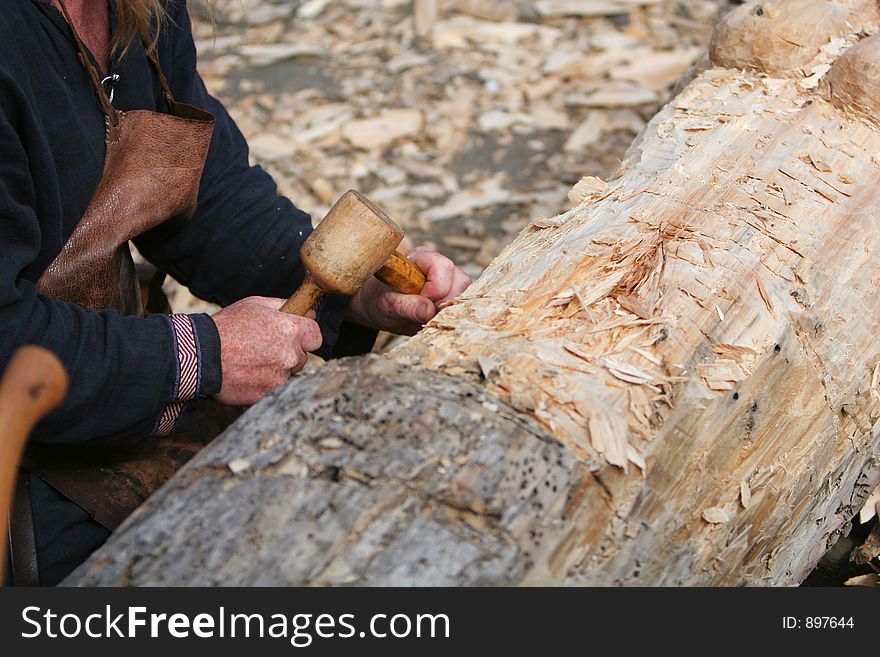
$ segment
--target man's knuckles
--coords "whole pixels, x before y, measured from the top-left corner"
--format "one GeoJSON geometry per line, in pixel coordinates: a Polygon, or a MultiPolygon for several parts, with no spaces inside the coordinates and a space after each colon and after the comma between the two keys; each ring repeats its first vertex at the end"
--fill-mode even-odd
{"type": "MultiPolygon", "coordinates": [[[[319,348],[322,343],[322,338],[320,330],[318,326],[313,320],[285,315],[278,326],[278,331],[282,339],[288,344],[296,347],[303,351],[313,351],[319,348]]],[[[274,340],[274,336],[270,339],[274,340]]]]}

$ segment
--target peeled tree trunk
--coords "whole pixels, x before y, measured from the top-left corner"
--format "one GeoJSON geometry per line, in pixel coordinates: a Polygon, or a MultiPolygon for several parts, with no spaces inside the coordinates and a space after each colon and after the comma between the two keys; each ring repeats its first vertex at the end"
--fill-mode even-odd
{"type": "Polygon", "coordinates": [[[297,378],[256,406],[158,492],[66,583],[75,585],[206,584],[592,584],[692,585],[795,584],[803,579],[880,480],[880,302],[880,34],[880,8],[875,0],[773,0],[742,5],[721,22],[711,45],[711,64],[655,117],[634,144],[613,180],[585,180],[572,191],[579,205],[561,217],[537,219],[498,257],[474,286],[416,337],[387,356],[345,360],[297,378]]]}

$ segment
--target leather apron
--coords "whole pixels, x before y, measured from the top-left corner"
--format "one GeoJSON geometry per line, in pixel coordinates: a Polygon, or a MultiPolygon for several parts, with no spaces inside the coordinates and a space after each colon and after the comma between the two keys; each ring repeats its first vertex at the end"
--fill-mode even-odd
{"type": "MultiPolygon", "coordinates": [[[[158,76],[169,113],[141,110],[121,112],[114,109],[63,2],[62,9],[75,39],[81,61],[91,79],[105,115],[106,153],[103,173],[84,215],[60,252],[38,280],[38,291],[55,299],[72,302],[98,311],[115,310],[124,315],[142,315],[143,307],[128,241],[151,231],[172,231],[194,214],[199,185],[212,134],[214,117],[206,111],[175,101],[159,63],[155,47],[147,47],[147,55],[158,76]]],[[[151,437],[138,441],[91,442],[74,445],[32,445],[26,457],[27,468],[88,512],[100,525],[112,530],[229,422],[225,417],[216,417],[215,426],[200,425],[197,431],[165,437],[151,437]]]]}

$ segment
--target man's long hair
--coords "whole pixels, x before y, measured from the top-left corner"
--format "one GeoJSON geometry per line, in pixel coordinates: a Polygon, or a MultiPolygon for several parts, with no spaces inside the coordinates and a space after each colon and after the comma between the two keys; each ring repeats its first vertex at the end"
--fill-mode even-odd
{"type": "Polygon", "coordinates": [[[113,52],[119,55],[123,55],[135,40],[142,40],[147,44],[155,43],[158,38],[166,12],[166,0],[112,0],[117,20],[116,31],[114,35],[112,46],[113,52]]]}

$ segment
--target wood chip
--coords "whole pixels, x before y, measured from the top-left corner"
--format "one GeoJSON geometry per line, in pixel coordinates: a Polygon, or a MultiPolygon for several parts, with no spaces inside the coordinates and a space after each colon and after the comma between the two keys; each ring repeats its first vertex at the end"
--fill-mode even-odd
{"type": "Polygon", "coordinates": [[[570,439],[576,448],[583,451],[590,457],[598,461],[599,456],[589,442],[586,428],[580,424],[567,413],[558,407],[536,409],[535,414],[539,419],[547,423],[555,433],[560,433],[570,439]]]}
{"type": "Polygon", "coordinates": [[[626,436],[619,428],[614,425],[607,415],[593,408],[588,414],[588,424],[591,446],[611,464],[626,469],[628,460],[627,453],[628,442],[626,436]]]}
{"type": "Polygon", "coordinates": [[[292,140],[273,133],[263,133],[252,138],[249,142],[249,146],[252,153],[257,157],[266,161],[274,161],[291,158],[295,154],[297,149],[295,144],[292,140]]]}
{"type": "Polygon", "coordinates": [[[646,470],[646,462],[644,456],[635,447],[630,444],[627,444],[626,452],[628,460],[639,468],[644,473],[646,470]]]}
{"type": "Polygon", "coordinates": [[[307,0],[299,6],[297,13],[297,17],[303,19],[309,19],[314,18],[321,14],[326,8],[330,4],[330,0],[307,0]]]}
{"type": "Polygon", "coordinates": [[[345,124],[342,129],[342,134],[353,146],[367,150],[383,148],[390,145],[400,138],[421,132],[424,119],[421,111],[412,109],[386,109],[374,117],[352,121],[345,124]]]}
{"type": "Polygon", "coordinates": [[[575,356],[587,362],[592,363],[595,359],[594,355],[586,351],[580,346],[570,341],[563,341],[563,349],[575,356]]]}
{"type": "Polygon", "coordinates": [[[717,354],[723,359],[731,360],[740,363],[745,359],[756,356],[758,352],[751,348],[746,346],[721,343],[712,344],[712,351],[717,354]]]}
{"type": "Polygon", "coordinates": [[[290,44],[276,43],[274,44],[256,44],[240,46],[239,53],[249,59],[251,64],[258,66],[266,66],[299,56],[321,56],[326,54],[312,47],[290,44]]]}
{"type": "Polygon", "coordinates": [[[750,508],[752,496],[750,486],[747,480],[743,480],[740,484],[740,501],[744,509],[750,508]]]}
{"type": "Polygon", "coordinates": [[[523,10],[521,7],[522,3],[517,0],[493,0],[491,3],[484,0],[458,0],[455,5],[457,10],[477,18],[498,22],[515,21],[519,19],[523,10]]]}
{"type": "Polygon", "coordinates": [[[482,376],[487,380],[491,380],[501,368],[503,364],[501,360],[495,356],[489,355],[478,355],[476,360],[482,376]]]}
{"type": "Polygon", "coordinates": [[[732,511],[726,507],[710,507],[702,510],[702,518],[707,522],[711,524],[723,524],[729,521],[733,515],[732,511]]]}
{"type": "Polygon", "coordinates": [[[463,216],[477,209],[490,207],[511,201],[511,193],[500,186],[500,180],[496,177],[485,181],[471,188],[456,193],[449,197],[444,204],[432,208],[422,213],[420,217],[430,222],[441,221],[463,216]]]}
{"type": "Polygon", "coordinates": [[[326,179],[320,176],[306,182],[311,192],[324,204],[329,204],[336,198],[336,191],[332,184],[326,179]]]}
{"type": "Polygon", "coordinates": [[[554,306],[567,305],[575,296],[575,292],[573,288],[566,288],[556,293],[550,300],[549,306],[553,307],[554,306]]]}
{"type": "Polygon", "coordinates": [[[818,172],[832,172],[832,167],[823,161],[817,158],[812,154],[808,154],[804,160],[810,163],[818,172]]]}
{"type": "Polygon", "coordinates": [[[610,359],[603,359],[602,364],[614,377],[631,384],[638,385],[655,382],[655,377],[640,370],[631,364],[614,361],[610,359]]]}
{"type": "Polygon", "coordinates": [[[418,36],[423,37],[428,35],[438,16],[437,0],[413,0],[413,20],[415,32],[418,36]]]}
{"type": "Polygon", "coordinates": [[[760,274],[756,273],[755,277],[755,281],[759,294],[769,313],[772,315],[774,314],[774,308],[772,303],[762,282],[760,274]]]}
{"type": "Polygon", "coordinates": [[[666,323],[668,320],[661,317],[657,317],[649,319],[640,319],[634,320],[629,318],[625,318],[604,324],[588,331],[589,334],[593,334],[600,333],[622,327],[629,327],[646,326],[666,323]]]}
{"type": "Polygon", "coordinates": [[[530,225],[531,226],[538,229],[542,229],[559,227],[565,223],[565,218],[561,216],[557,216],[551,218],[541,217],[534,220],[530,225]]]}
{"type": "Polygon", "coordinates": [[[821,79],[831,69],[831,65],[827,64],[821,64],[823,65],[818,65],[812,68],[810,75],[798,83],[800,87],[806,90],[814,89],[818,87],[821,79]]]}
{"type": "Polygon", "coordinates": [[[628,347],[650,362],[658,367],[662,367],[662,361],[660,358],[646,350],[635,346],[628,347]]]}
{"type": "Polygon", "coordinates": [[[863,544],[854,549],[849,559],[860,566],[868,563],[880,556],[880,523],[876,523],[863,544]]]}
{"type": "MultiPolygon", "coordinates": [[[[575,153],[581,152],[586,148],[599,142],[606,133],[617,130],[626,130],[634,134],[643,127],[644,122],[639,115],[630,110],[621,110],[612,112],[606,111],[594,110],[589,113],[587,117],[569,137],[563,147],[564,152],[575,153]]],[[[597,99],[593,97],[593,101],[583,103],[589,105],[597,99]]],[[[617,106],[616,103],[609,106],[617,106]]]]}
{"type": "Polygon", "coordinates": [[[864,524],[870,521],[871,519],[880,514],[880,486],[868,497],[859,514],[859,519],[860,523],[864,524]]]}
{"type": "Polygon", "coordinates": [[[537,0],[533,3],[538,13],[545,16],[608,16],[628,13],[633,8],[657,4],[662,0],[537,0]]]}
{"type": "Polygon", "coordinates": [[[592,92],[574,93],[565,98],[567,105],[591,108],[625,108],[653,104],[659,100],[657,92],[639,86],[635,84],[623,82],[605,84],[592,92]]]}
{"type": "Polygon", "coordinates": [[[588,309],[592,305],[602,299],[607,297],[623,278],[625,272],[621,270],[613,273],[597,281],[593,281],[593,285],[589,287],[585,285],[575,290],[577,296],[584,309],[588,309]]]}
{"type": "Polygon", "coordinates": [[[880,574],[876,573],[870,573],[868,574],[856,576],[849,579],[844,582],[844,586],[875,587],[880,587],[880,574]]]}
{"type": "Polygon", "coordinates": [[[238,475],[250,470],[252,466],[250,462],[244,459],[240,458],[235,458],[227,463],[227,466],[233,475],[238,475]]]}
{"type": "Polygon", "coordinates": [[[696,366],[697,373],[711,390],[724,391],[734,389],[737,383],[745,379],[748,375],[739,363],[728,360],[720,360],[713,363],[705,364],[700,364],[696,366]]]}
{"type": "MultiPolygon", "coordinates": [[[[644,57],[635,57],[626,65],[613,68],[610,72],[610,78],[617,80],[626,80],[635,82],[646,88],[658,91],[663,90],[678,81],[703,52],[703,48],[685,48],[667,52],[652,51],[644,57]]],[[[713,123],[712,128],[717,124],[713,123]]]]}
{"type": "Polygon", "coordinates": [[[514,45],[528,39],[548,33],[552,29],[539,25],[520,23],[497,23],[459,15],[434,23],[431,33],[431,42],[436,50],[463,49],[470,49],[476,46],[496,48],[500,45],[514,45]]]}
{"type": "Polygon", "coordinates": [[[651,319],[654,313],[653,309],[641,300],[632,296],[624,295],[618,295],[615,299],[622,308],[643,319],[651,319]]]}
{"type": "Polygon", "coordinates": [[[609,184],[600,178],[593,176],[585,176],[578,181],[567,195],[573,206],[579,205],[582,203],[595,200],[604,194],[609,184]]]}

